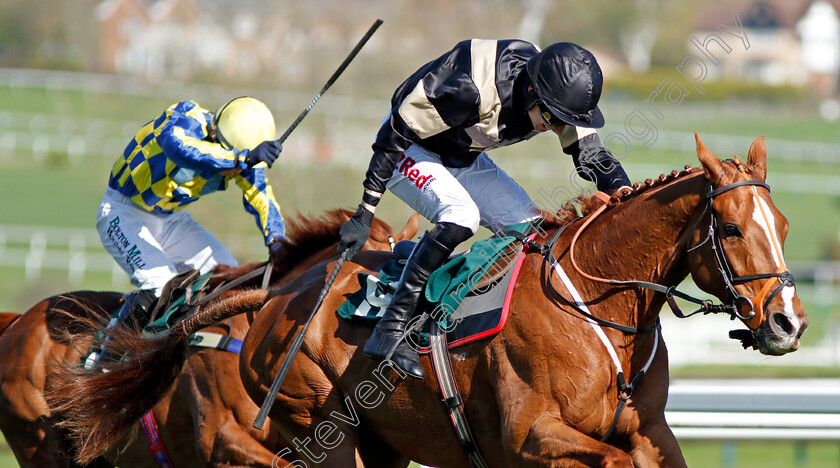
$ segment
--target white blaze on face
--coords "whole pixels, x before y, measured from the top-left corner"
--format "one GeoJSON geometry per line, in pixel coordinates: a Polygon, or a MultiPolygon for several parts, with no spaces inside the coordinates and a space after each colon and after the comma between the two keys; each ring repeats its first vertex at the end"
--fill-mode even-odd
{"type": "MultiPolygon", "coordinates": [[[[782,246],[776,231],[776,226],[773,214],[768,204],[758,193],[755,187],[751,186],[754,202],[753,218],[764,231],[771,248],[771,253],[778,272],[779,271],[787,270],[783,255],[782,246]]],[[[785,312],[794,317],[792,298],[795,292],[795,288],[791,286],[787,286],[782,289],[780,296],[783,298],[785,312]]]]}

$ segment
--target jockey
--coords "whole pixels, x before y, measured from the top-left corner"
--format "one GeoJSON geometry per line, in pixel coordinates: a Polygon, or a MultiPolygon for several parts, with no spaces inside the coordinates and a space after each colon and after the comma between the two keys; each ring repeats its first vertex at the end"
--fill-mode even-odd
{"type": "Polygon", "coordinates": [[[375,208],[387,188],[435,225],[414,247],[390,303],[366,344],[364,355],[383,361],[393,349],[392,362],[404,371],[417,378],[425,378],[418,354],[402,337],[430,275],[445,262],[457,245],[474,235],[480,224],[494,231],[525,222],[537,222],[539,214],[527,193],[486,155],[487,150],[523,141],[548,130],[558,135],[564,152],[572,156],[579,176],[593,182],[600,191],[610,193],[630,184],[624,169],[602,143],[594,128],[602,127],[605,119],[597,106],[602,88],[602,72],[592,53],[573,43],[556,43],[541,51],[534,44],[520,40],[472,40],[462,41],[450,51],[423,66],[398,87],[391,100],[391,110],[377,134],[359,208],[341,230],[339,250],[352,258],[368,238],[375,208]]]}
{"type": "MultiPolygon", "coordinates": [[[[205,195],[226,189],[231,180],[242,190],[245,210],[253,215],[271,253],[284,236],[284,223],[266,173],[282,150],[281,144],[275,140],[275,124],[271,112],[262,102],[251,97],[236,97],[212,113],[192,101],[174,103],[156,119],[149,122],[140,129],[113,166],[108,186],[99,207],[97,229],[104,247],[130,276],[132,283],[141,289],[126,294],[120,311],[107,327],[111,329],[121,324],[138,308],[145,309],[159,296],[165,284],[178,273],[193,269],[203,274],[220,264],[236,266],[237,262],[231,253],[211,234],[182,209],[205,195]]],[[[106,355],[104,344],[98,360],[106,355]]]]}

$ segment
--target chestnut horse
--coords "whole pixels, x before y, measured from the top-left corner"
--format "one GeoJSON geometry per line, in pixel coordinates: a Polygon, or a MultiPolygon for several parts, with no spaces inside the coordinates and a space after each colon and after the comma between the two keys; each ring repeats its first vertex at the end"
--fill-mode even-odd
{"type": "MultiPolygon", "coordinates": [[[[95,319],[116,309],[123,295],[109,292],[73,292],[45,299],[34,306],[25,314],[0,314],[0,330],[7,328],[6,320],[19,319],[14,327],[0,337],[0,426],[22,467],[73,466],[71,446],[55,423],[59,421],[47,408],[42,392],[50,383],[50,364],[78,362],[80,350],[86,350],[90,339],[90,330],[69,320],[67,314],[95,319]],[[68,326],[81,333],[80,341],[72,347],[62,340],[62,330],[68,326]]],[[[233,353],[205,348],[192,348],[184,368],[175,380],[175,384],[153,409],[162,441],[174,466],[271,466],[277,453],[289,444],[276,431],[268,428],[259,431],[250,427],[258,409],[247,396],[238,377],[238,356],[233,353]]],[[[338,230],[352,213],[346,210],[332,210],[317,220],[299,216],[288,220],[287,233],[290,240],[275,258],[271,284],[275,287],[334,254],[338,230]]],[[[95,466],[109,466],[113,463],[135,467],[158,467],[143,436],[121,440],[112,451],[95,461],[95,466]]],[[[400,234],[395,234],[386,223],[377,220],[365,249],[390,249],[395,242],[413,237],[419,225],[415,214],[400,234]]],[[[223,324],[203,330],[243,339],[249,328],[253,316],[238,315],[223,324]]],[[[253,263],[233,268],[220,266],[210,283],[235,279],[265,263],[253,263]]],[[[261,280],[261,276],[237,289],[256,287],[261,280]]]]}
{"type": "MultiPolygon", "coordinates": [[[[675,172],[622,191],[593,213],[597,200],[581,198],[587,218],[546,220],[537,241],[546,248],[526,254],[511,301],[508,322],[498,334],[452,350],[454,370],[477,447],[489,467],[609,466],[614,467],[685,467],[684,456],[664,417],[669,380],[667,354],[658,326],[658,315],[673,289],[691,274],[697,285],[726,304],[712,308],[740,316],[749,331],[749,342],[763,354],[777,355],[797,350],[807,319],[781,255],[788,223],[774,205],[765,182],[766,152],[763,138],[757,139],[749,149],[748,164],[719,160],[697,137],[697,149],[702,168],[675,172]]],[[[358,289],[357,273],[377,271],[393,255],[383,252],[363,252],[345,265],[313,320],[270,414],[271,421],[289,441],[295,437],[299,466],[337,467],[364,466],[363,451],[372,438],[383,440],[395,451],[422,464],[443,467],[470,467],[432,380],[407,379],[386,362],[378,364],[361,353],[371,326],[338,318],[334,312],[350,293],[358,289]]],[[[69,368],[50,402],[68,418],[83,460],[90,459],[156,400],[145,391],[166,385],[167,374],[178,368],[190,332],[204,325],[266,302],[247,335],[240,360],[241,378],[252,400],[261,402],[335,262],[318,265],[277,290],[244,292],[183,320],[165,335],[149,340],[127,337],[138,359],[117,364],[105,375],[69,368]]],[[[421,360],[428,376],[432,370],[426,356],[421,360]]]]}

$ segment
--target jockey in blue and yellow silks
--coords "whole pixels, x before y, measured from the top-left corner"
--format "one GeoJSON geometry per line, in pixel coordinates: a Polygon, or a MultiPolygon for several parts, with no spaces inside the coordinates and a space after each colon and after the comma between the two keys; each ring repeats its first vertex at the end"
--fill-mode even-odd
{"type": "Polygon", "coordinates": [[[242,191],[245,210],[254,216],[267,246],[271,249],[284,237],[284,222],[265,173],[283,149],[275,139],[275,126],[272,114],[262,102],[250,97],[239,97],[228,102],[214,113],[202,108],[195,101],[184,101],[173,104],[158,117],[141,128],[112,167],[109,183],[99,208],[97,228],[104,246],[141,290],[128,293],[123,307],[112,325],[116,326],[131,314],[134,308],[151,303],[169,279],[181,272],[193,269],[205,274],[220,264],[236,266],[237,262],[232,255],[212,234],[197,223],[182,209],[207,194],[226,189],[232,179],[242,191]]]}

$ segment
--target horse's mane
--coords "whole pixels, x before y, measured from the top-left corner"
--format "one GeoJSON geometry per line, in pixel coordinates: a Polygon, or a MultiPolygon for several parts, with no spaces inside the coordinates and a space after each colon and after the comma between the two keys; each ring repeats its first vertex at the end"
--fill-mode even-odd
{"type": "Polygon", "coordinates": [[[293,218],[287,219],[285,244],[296,249],[302,249],[310,251],[317,250],[337,242],[339,229],[352,216],[353,212],[342,208],[338,208],[326,212],[318,217],[307,216],[298,212],[293,218]]]}
{"type": "MultiPolygon", "coordinates": [[[[298,212],[295,216],[286,219],[286,238],[281,240],[282,248],[275,252],[273,263],[282,270],[282,265],[295,265],[317,252],[337,243],[339,239],[339,231],[342,225],[351,218],[354,212],[346,209],[338,208],[326,212],[318,217],[304,215],[298,212]]],[[[393,234],[389,225],[375,217],[372,224],[372,236],[380,232],[384,237],[393,234]]]]}
{"type": "Polygon", "coordinates": [[[352,216],[353,212],[339,208],[328,211],[318,217],[302,215],[299,211],[292,217],[287,218],[285,232],[286,238],[280,241],[282,247],[276,251],[273,260],[274,265],[294,265],[307,258],[314,253],[338,242],[339,229],[352,216]]]}
{"type": "MultiPolygon", "coordinates": [[[[544,228],[558,228],[567,224],[580,217],[586,217],[605,203],[594,195],[581,194],[577,197],[566,202],[556,213],[542,212],[544,228]]],[[[693,168],[687,164],[682,171],[674,170],[670,173],[661,175],[654,179],[647,179],[643,182],[638,182],[629,187],[616,191],[610,198],[608,208],[633,200],[652,189],[669,184],[677,180],[681,180],[687,175],[698,172],[701,168],[693,168]]]]}

